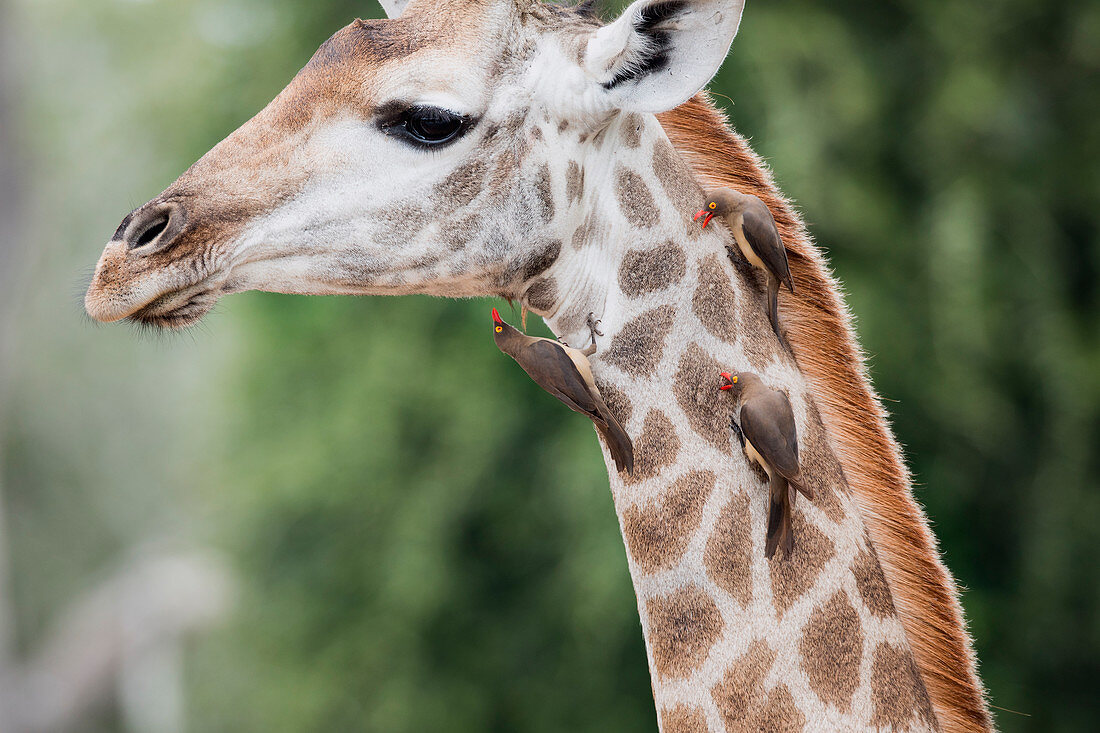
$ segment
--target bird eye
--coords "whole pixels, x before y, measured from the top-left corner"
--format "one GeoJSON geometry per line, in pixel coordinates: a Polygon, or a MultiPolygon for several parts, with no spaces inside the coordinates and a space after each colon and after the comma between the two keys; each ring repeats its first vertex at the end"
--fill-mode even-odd
{"type": "Polygon", "coordinates": [[[712,210],[716,208],[716,204],[715,202],[711,202],[708,207],[712,210]]]}
{"type": "Polygon", "coordinates": [[[470,126],[470,119],[466,116],[458,114],[442,108],[426,106],[412,106],[391,115],[381,123],[381,129],[388,134],[402,138],[413,144],[423,147],[434,147],[443,145],[458,139],[470,126]]]}
{"type": "Polygon", "coordinates": [[[503,330],[501,326],[496,326],[495,329],[496,332],[499,333],[503,330]]]}
{"type": "Polygon", "coordinates": [[[737,383],[739,378],[738,376],[733,376],[731,380],[731,383],[737,383]]]}

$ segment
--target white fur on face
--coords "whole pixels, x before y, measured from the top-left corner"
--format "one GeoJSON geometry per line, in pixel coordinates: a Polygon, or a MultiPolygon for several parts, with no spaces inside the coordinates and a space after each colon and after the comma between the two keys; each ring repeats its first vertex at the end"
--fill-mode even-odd
{"type": "MultiPolygon", "coordinates": [[[[440,230],[427,221],[394,221],[389,215],[402,209],[417,213],[417,218],[432,216],[433,188],[476,151],[479,125],[449,145],[425,150],[382,131],[376,122],[349,110],[322,122],[295,155],[294,164],[307,167],[306,183],[294,196],[269,213],[252,220],[230,247],[227,291],[258,290],[315,294],[361,294],[391,291],[376,276],[387,275],[391,281],[405,281],[415,273],[403,271],[402,262],[425,258],[433,244],[430,230],[440,230]],[[413,234],[401,237],[402,228],[413,234]]],[[[412,106],[434,106],[476,119],[484,116],[485,95],[484,74],[447,55],[422,52],[414,62],[395,63],[393,73],[384,74],[365,94],[380,107],[392,101],[412,106]]]]}
{"type": "Polygon", "coordinates": [[[562,45],[562,39],[557,36],[547,36],[539,41],[536,52],[529,69],[525,84],[529,89],[533,100],[551,110],[558,117],[571,120],[583,126],[596,126],[613,111],[608,103],[607,95],[595,78],[568,56],[568,52],[562,45]]]}
{"type": "MultiPolygon", "coordinates": [[[[273,211],[252,221],[233,244],[226,293],[250,289],[313,294],[389,294],[421,292],[453,296],[510,294],[512,286],[522,284],[525,260],[571,236],[582,212],[565,210],[565,163],[591,154],[575,135],[556,134],[559,121],[577,116],[538,102],[536,89],[554,75],[513,73],[497,77],[490,97],[485,78],[447,57],[423,57],[415,63],[399,62],[369,93],[379,106],[396,99],[408,104],[438,106],[478,120],[464,137],[438,149],[419,149],[380,131],[374,122],[351,113],[332,117],[313,132],[296,158],[310,170],[303,188],[273,211]],[[441,184],[466,167],[480,171],[482,190],[457,207],[440,192],[441,184]],[[550,222],[534,216],[547,192],[557,213],[550,222]],[[469,246],[456,246],[454,227],[459,220],[472,231],[469,246]],[[488,179],[504,177],[508,191],[488,191],[488,179]]],[[[581,74],[576,64],[565,60],[559,46],[551,40],[544,48],[565,68],[581,74]]],[[[525,69],[544,68],[539,54],[525,69]]]]}

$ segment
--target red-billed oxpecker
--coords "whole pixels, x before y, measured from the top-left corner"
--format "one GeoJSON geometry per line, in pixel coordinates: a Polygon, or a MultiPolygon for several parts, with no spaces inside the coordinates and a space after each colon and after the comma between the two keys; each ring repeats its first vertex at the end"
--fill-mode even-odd
{"type": "Polygon", "coordinates": [[[502,320],[495,307],[492,311],[495,343],[500,350],[513,358],[536,383],[571,409],[590,418],[607,445],[619,472],[633,473],[633,448],[631,439],[607,407],[594,380],[588,358],[596,349],[595,342],[584,352],[551,339],[526,335],[502,320]]]}
{"type": "Polygon", "coordinates": [[[757,196],[741,193],[730,188],[719,188],[710,193],[704,208],[695,215],[695,221],[704,216],[702,224],[704,228],[714,216],[719,216],[725,220],[742,254],[751,265],[765,271],[768,281],[768,314],[775,333],[782,340],[779,328],[777,304],[779,287],[781,283],[793,294],[794,288],[786,251],[773,217],[767,206],[757,196]]]}
{"type": "Polygon", "coordinates": [[[813,492],[801,483],[797,431],[790,401],[784,393],[767,387],[757,374],[746,372],[736,373],[720,372],[725,382],[720,388],[734,397],[735,409],[740,408],[738,437],[749,460],[758,464],[769,476],[770,499],[765,550],[766,557],[771,558],[777,547],[782,547],[785,555],[789,558],[793,549],[792,510],[796,490],[812,500],[813,492]]]}

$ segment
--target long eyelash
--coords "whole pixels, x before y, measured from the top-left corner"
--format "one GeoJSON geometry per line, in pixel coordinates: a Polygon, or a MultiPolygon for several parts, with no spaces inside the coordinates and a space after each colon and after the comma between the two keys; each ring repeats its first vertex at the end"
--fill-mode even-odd
{"type": "Polygon", "coordinates": [[[434,151],[446,147],[460,139],[476,124],[477,119],[445,108],[422,105],[399,101],[393,101],[379,107],[375,114],[377,127],[383,132],[421,150],[429,150],[434,151]],[[426,142],[417,138],[401,127],[407,122],[406,117],[410,112],[417,109],[430,109],[442,112],[455,119],[459,124],[456,133],[447,140],[438,142],[426,142]]]}
{"type": "Polygon", "coordinates": [[[392,126],[398,122],[405,113],[416,105],[407,102],[399,101],[392,101],[378,107],[375,111],[375,117],[380,127],[392,126]]]}

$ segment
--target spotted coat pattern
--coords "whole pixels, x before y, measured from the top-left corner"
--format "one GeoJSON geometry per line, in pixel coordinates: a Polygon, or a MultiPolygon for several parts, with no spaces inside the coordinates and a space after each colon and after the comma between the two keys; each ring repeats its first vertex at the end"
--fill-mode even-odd
{"type": "Polygon", "coordinates": [[[793,359],[774,337],[764,315],[761,285],[749,268],[739,268],[726,257],[727,232],[719,226],[687,236],[691,214],[702,205],[703,195],[654,119],[629,114],[600,135],[604,149],[620,142],[609,160],[587,159],[582,193],[571,160],[557,162],[563,182],[559,209],[587,204],[570,244],[549,271],[561,296],[546,320],[567,341],[588,338],[580,313],[593,312],[603,320],[592,365],[601,389],[635,442],[637,472],[631,477],[609,472],[639,603],[661,728],[666,731],[739,731],[861,728],[886,724],[897,730],[934,730],[936,726],[921,679],[912,673],[911,654],[875,554],[822,427],[820,415],[793,359]],[[791,558],[763,558],[767,489],[761,473],[751,469],[729,427],[730,406],[719,389],[718,369],[750,369],[790,395],[816,500],[797,499],[794,516],[795,552],[791,558]],[[595,247],[615,267],[601,269],[599,281],[580,261],[595,247]],[[590,190],[593,181],[604,181],[604,189],[590,190]]]}

